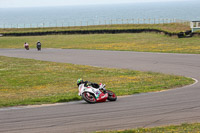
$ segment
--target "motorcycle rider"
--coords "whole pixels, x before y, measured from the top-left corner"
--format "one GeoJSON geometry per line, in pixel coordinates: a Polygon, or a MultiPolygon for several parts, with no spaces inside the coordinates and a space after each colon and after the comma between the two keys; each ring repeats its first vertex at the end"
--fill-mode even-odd
{"type": "Polygon", "coordinates": [[[105,85],[104,85],[100,83],[101,84],[94,83],[87,81],[83,81],[83,79],[81,78],[77,80],[77,85],[79,88],[79,85],[84,84],[85,88],[86,87],[90,86],[96,89],[101,89],[105,90],[105,85]]]}
{"type": "Polygon", "coordinates": [[[39,40],[36,45],[39,52],[41,49],[41,42],[39,40]]]}
{"type": "Polygon", "coordinates": [[[25,49],[28,50],[29,50],[29,45],[26,41],[24,44],[25,49]]]}

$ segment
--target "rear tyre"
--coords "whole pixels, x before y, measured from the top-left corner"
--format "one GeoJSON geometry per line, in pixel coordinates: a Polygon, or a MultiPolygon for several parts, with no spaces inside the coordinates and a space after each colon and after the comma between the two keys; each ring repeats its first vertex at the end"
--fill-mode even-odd
{"type": "Polygon", "coordinates": [[[117,97],[115,93],[109,90],[106,90],[106,91],[108,94],[108,98],[106,98],[110,101],[116,101],[117,99],[117,97]]]}
{"type": "Polygon", "coordinates": [[[82,95],[82,97],[86,102],[91,103],[96,103],[96,99],[94,95],[88,92],[84,92],[82,95]]]}

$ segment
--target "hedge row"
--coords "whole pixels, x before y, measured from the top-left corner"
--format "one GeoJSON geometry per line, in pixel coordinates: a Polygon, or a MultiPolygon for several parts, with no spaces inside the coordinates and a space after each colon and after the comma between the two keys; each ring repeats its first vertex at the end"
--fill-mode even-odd
{"type": "Polygon", "coordinates": [[[67,34],[98,34],[109,34],[126,33],[134,33],[151,32],[164,34],[170,36],[178,36],[180,38],[186,37],[190,37],[195,36],[195,35],[200,36],[200,34],[199,32],[193,33],[191,33],[191,31],[182,32],[178,33],[174,33],[162,30],[156,29],[117,29],[119,30],[113,29],[109,29],[105,30],[80,30],[64,31],[53,31],[39,32],[35,32],[19,33],[8,33],[0,34],[2,36],[33,36],[50,35],[67,34]]]}
{"type": "Polygon", "coordinates": [[[179,35],[176,33],[171,33],[166,31],[155,29],[126,29],[122,30],[124,29],[115,30],[109,29],[111,30],[81,30],[65,31],[55,31],[39,32],[35,32],[19,33],[5,33],[1,35],[6,36],[32,36],[49,35],[66,34],[109,34],[126,33],[136,33],[149,32],[162,33],[166,35],[172,36],[175,35],[179,35]]]}

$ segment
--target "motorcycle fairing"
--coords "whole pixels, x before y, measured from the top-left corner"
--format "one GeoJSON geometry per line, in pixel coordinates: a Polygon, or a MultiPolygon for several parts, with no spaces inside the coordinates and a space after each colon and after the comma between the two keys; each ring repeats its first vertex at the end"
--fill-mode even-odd
{"type": "Polygon", "coordinates": [[[105,93],[101,93],[99,97],[99,98],[96,99],[97,102],[105,102],[106,101],[108,97],[108,93],[104,94],[105,93]]]}
{"type": "Polygon", "coordinates": [[[106,94],[102,93],[99,89],[94,89],[94,88],[89,86],[87,87],[84,86],[84,84],[80,84],[82,85],[79,85],[79,91],[78,95],[81,96],[83,92],[88,92],[94,94],[97,102],[105,102],[107,100],[108,96],[107,92],[106,94]]]}

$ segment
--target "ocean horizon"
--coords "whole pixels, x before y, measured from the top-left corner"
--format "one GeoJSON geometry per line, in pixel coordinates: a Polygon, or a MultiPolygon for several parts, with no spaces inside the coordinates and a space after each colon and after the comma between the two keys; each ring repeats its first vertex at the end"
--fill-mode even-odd
{"type": "Polygon", "coordinates": [[[120,25],[124,21],[129,20],[133,22],[134,20],[143,19],[176,19],[190,21],[196,20],[200,20],[200,1],[186,1],[182,2],[166,2],[142,3],[120,4],[105,5],[71,6],[49,7],[41,7],[19,8],[0,8],[0,28],[17,28],[38,27],[42,27],[69,26],[96,25],[110,23],[120,23],[120,25]]]}

